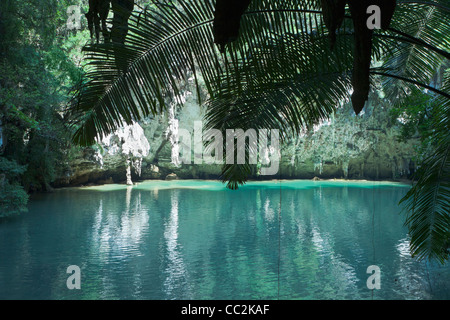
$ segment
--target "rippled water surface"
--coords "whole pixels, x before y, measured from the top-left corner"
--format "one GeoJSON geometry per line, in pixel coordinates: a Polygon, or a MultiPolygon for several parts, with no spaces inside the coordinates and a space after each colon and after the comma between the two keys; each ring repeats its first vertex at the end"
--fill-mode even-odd
{"type": "Polygon", "coordinates": [[[31,200],[28,214],[0,223],[0,299],[450,299],[450,267],[414,261],[408,253],[408,238],[398,202],[408,189],[399,184],[366,182],[357,183],[343,182],[281,181],[250,183],[237,191],[226,190],[221,183],[210,181],[148,181],[132,187],[120,185],[59,190],[51,194],[36,196],[31,200]],[[69,275],[66,268],[75,264],[81,269],[81,289],[68,290],[66,283],[69,275]],[[380,290],[367,288],[367,267],[375,264],[381,269],[380,290]]]}

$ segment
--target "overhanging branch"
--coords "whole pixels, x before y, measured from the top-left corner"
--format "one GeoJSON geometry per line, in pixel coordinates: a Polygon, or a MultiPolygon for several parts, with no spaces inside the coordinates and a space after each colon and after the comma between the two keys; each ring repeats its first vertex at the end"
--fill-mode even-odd
{"type": "Polygon", "coordinates": [[[410,83],[419,86],[443,96],[449,99],[450,99],[450,94],[447,93],[435,88],[430,86],[411,79],[400,76],[378,71],[370,71],[371,74],[384,76],[393,78],[410,83]]]}

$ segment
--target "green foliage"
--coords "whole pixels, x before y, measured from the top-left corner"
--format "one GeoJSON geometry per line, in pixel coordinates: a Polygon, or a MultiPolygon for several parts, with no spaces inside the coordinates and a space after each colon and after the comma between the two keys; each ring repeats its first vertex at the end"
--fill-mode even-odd
{"type": "Polygon", "coordinates": [[[1,34],[0,57],[0,120],[3,136],[3,144],[0,150],[0,159],[10,159],[0,161],[0,169],[3,178],[1,200],[2,206],[0,215],[23,212],[26,208],[27,192],[51,190],[51,181],[64,169],[64,161],[70,147],[69,132],[65,127],[62,111],[70,98],[69,89],[81,78],[82,70],[75,62],[76,54],[87,41],[86,32],[76,33],[66,28],[68,5],[81,4],[81,1],[31,0],[26,2],[14,1],[0,1],[1,34]]]}
{"type": "Polygon", "coordinates": [[[398,138],[399,141],[404,142],[412,138],[417,138],[420,140],[420,144],[417,148],[417,163],[429,152],[434,140],[434,124],[436,120],[437,114],[441,107],[437,99],[431,95],[420,90],[414,90],[414,92],[395,104],[390,111],[393,122],[398,124],[400,127],[398,138]]]}
{"type": "Polygon", "coordinates": [[[28,195],[20,185],[10,184],[7,182],[0,183],[0,218],[14,215],[22,213],[27,211],[28,195]]]}
{"type": "Polygon", "coordinates": [[[26,165],[24,166],[18,165],[16,161],[12,160],[9,160],[3,157],[0,157],[0,174],[4,174],[4,178],[7,177],[9,181],[10,180],[15,181],[26,171],[26,165]]]}
{"type": "MultiPolygon", "coordinates": [[[[429,147],[423,151],[424,160],[420,163],[420,167],[415,176],[416,182],[412,188],[401,201],[406,204],[406,225],[408,226],[411,238],[411,253],[419,259],[429,258],[437,260],[443,263],[448,260],[450,252],[450,138],[450,100],[438,95],[433,103],[434,107],[429,122],[426,139],[429,147]]],[[[442,89],[450,92],[450,80],[448,70],[442,89]]]]}
{"type": "Polygon", "coordinates": [[[423,89],[419,85],[429,85],[437,71],[450,57],[450,4],[448,0],[437,0],[432,2],[423,2],[399,3],[390,29],[385,34],[379,32],[376,36],[384,38],[384,54],[379,58],[384,64],[377,70],[387,73],[395,77],[384,77],[384,87],[388,98],[398,103],[415,91],[423,89]],[[400,78],[414,80],[409,82],[400,78]]]}
{"type": "Polygon", "coordinates": [[[4,157],[0,157],[0,218],[17,214],[21,212],[25,212],[28,199],[28,195],[18,183],[20,176],[26,171],[26,166],[20,166],[14,161],[8,160],[4,157]]]}

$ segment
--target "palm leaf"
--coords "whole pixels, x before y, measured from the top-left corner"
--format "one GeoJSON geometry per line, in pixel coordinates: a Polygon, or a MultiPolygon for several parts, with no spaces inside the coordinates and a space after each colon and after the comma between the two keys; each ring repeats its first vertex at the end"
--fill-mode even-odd
{"type": "MultiPolygon", "coordinates": [[[[419,259],[429,258],[439,260],[442,264],[449,258],[450,238],[450,99],[440,96],[436,98],[440,107],[434,109],[434,132],[431,138],[432,146],[432,152],[423,160],[419,169],[415,175],[416,183],[402,199],[401,203],[405,203],[406,221],[411,238],[411,253],[419,259]]],[[[448,92],[450,88],[450,79],[448,71],[447,76],[442,89],[448,92]]]]}
{"type": "Polygon", "coordinates": [[[436,151],[422,162],[421,167],[416,174],[418,181],[402,200],[402,202],[406,202],[408,213],[406,222],[411,236],[411,249],[412,255],[420,259],[427,257],[431,259],[435,258],[443,263],[448,257],[450,221],[449,209],[450,205],[450,141],[448,137],[439,141],[440,144],[436,151]]]}
{"type": "MultiPolygon", "coordinates": [[[[272,4],[269,9],[250,7],[248,12],[242,18],[240,38],[230,45],[226,58],[229,68],[234,72],[227,72],[220,77],[220,86],[208,103],[206,118],[206,129],[220,129],[224,135],[227,128],[238,128],[243,130],[278,129],[282,139],[288,138],[292,133],[298,133],[306,127],[325,119],[334,111],[339,102],[347,98],[351,88],[349,79],[352,61],[350,37],[339,39],[339,47],[332,52],[329,47],[328,34],[316,5],[294,10],[282,3],[278,7],[272,4]]],[[[246,181],[249,175],[255,175],[258,165],[244,164],[224,164],[221,176],[228,188],[235,189],[246,181]]],[[[246,144],[246,154],[251,152],[246,144]]]]}
{"type": "Polygon", "coordinates": [[[398,101],[406,97],[413,90],[427,88],[440,66],[450,58],[450,14],[450,3],[446,0],[433,1],[435,2],[407,1],[398,4],[390,29],[386,32],[375,35],[384,38],[385,42],[392,49],[386,49],[384,55],[379,58],[383,63],[382,68],[372,69],[372,74],[378,74],[383,76],[384,81],[383,85],[389,99],[398,101]]]}
{"type": "MultiPolygon", "coordinates": [[[[322,55],[327,55],[328,45],[326,37],[322,37],[308,46],[303,45],[302,39],[290,34],[285,34],[283,38],[270,45],[260,48],[259,52],[253,52],[239,70],[233,75],[227,75],[227,79],[221,82],[227,85],[217,92],[217,96],[209,101],[206,117],[206,127],[220,129],[223,133],[227,128],[254,129],[278,129],[282,139],[288,138],[294,133],[299,133],[304,129],[328,117],[336,108],[340,102],[348,97],[351,87],[349,79],[352,65],[351,59],[346,59],[346,64],[337,50],[325,64],[322,55]],[[280,56],[279,48],[284,45],[277,42],[286,42],[286,48],[280,56]]],[[[251,169],[252,166],[233,166],[225,165],[223,172],[223,179],[233,188],[245,181],[244,173],[255,172],[255,168],[251,169]]]]}
{"type": "Polygon", "coordinates": [[[214,81],[221,72],[218,53],[213,44],[211,28],[213,9],[211,1],[197,1],[194,6],[184,1],[178,1],[180,7],[177,11],[163,3],[158,3],[155,8],[146,11],[145,15],[134,13],[130,18],[128,35],[125,45],[121,46],[114,43],[86,46],[86,80],[78,91],[76,105],[68,111],[77,129],[73,138],[74,142],[81,145],[90,145],[100,136],[109,134],[124,123],[130,124],[133,120],[137,120],[152,114],[156,114],[164,110],[168,101],[176,99],[179,93],[180,81],[187,79],[188,71],[201,73],[209,91],[213,91],[214,81]],[[126,66],[124,73],[122,66],[126,66]]]}
{"type": "Polygon", "coordinates": [[[275,4],[271,1],[254,1],[249,9],[247,21],[253,21],[252,27],[241,33],[242,45],[233,47],[233,52],[221,55],[215,46],[212,32],[213,12],[213,0],[191,2],[179,1],[176,10],[172,6],[159,2],[144,14],[135,12],[130,19],[128,35],[125,45],[111,44],[89,45],[84,48],[86,55],[86,76],[83,85],[78,89],[77,103],[68,111],[76,131],[73,139],[77,144],[86,145],[94,143],[96,137],[108,134],[120,125],[160,112],[165,109],[168,101],[176,99],[182,82],[186,80],[191,71],[197,80],[197,75],[201,75],[209,95],[214,98],[223,86],[224,74],[233,76],[245,60],[241,58],[248,56],[260,46],[277,35],[292,31],[299,35],[316,31],[322,24],[317,22],[318,11],[316,1],[295,1],[286,8],[286,4],[275,4]],[[316,16],[307,16],[297,17],[300,12],[315,12],[316,16]]]}

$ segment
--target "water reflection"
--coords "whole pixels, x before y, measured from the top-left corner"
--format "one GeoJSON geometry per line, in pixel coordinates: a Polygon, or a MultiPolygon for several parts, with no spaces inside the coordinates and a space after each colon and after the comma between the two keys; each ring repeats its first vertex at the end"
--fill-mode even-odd
{"type": "Polygon", "coordinates": [[[30,213],[8,224],[0,224],[0,298],[83,299],[353,299],[416,299],[449,298],[450,266],[438,267],[433,264],[416,262],[409,254],[409,240],[397,204],[406,188],[364,186],[342,187],[316,183],[305,188],[289,182],[289,186],[280,191],[279,184],[250,185],[234,192],[216,187],[186,188],[154,188],[150,190],[135,186],[104,192],[80,190],[61,191],[31,203],[30,213]],[[78,264],[82,271],[82,291],[68,291],[65,285],[67,265],[78,264]],[[367,267],[374,264],[382,268],[381,289],[372,291],[366,288],[367,267]]]}
{"type": "Polygon", "coordinates": [[[270,198],[266,198],[264,206],[264,215],[266,220],[270,222],[273,222],[275,216],[275,212],[273,208],[271,208],[270,198]]]}
{"type": "Polygon", "coordinates": [[[128,186],[126,193],[126,208],[125,212],[121,215],[120,234],[119,246],[123,248],[128,248],[132,247],[139,251],[139,245],[142,241],[142,237],[146,232],[148,228],[149,214],[147,207],[142,204],[141,199],[141,192],[137,192],[134,201],[134,208],[131,207],[131,199],[132,187],[128,186]]]}
{"type": "Polygon", "coordinates": [[[100,197],[98,208],[96,212],[92,229],[92,236],[94,247],[96,253],[105,254],[112,254],[119,259],[124,258],[131,252],[134,254],[140,254],[139,244],[143,241],[143,237],[147,232],[149,225],[149,213],[147,208],[142,204],[141,197],[141,193],[137,192],[132,199],[132,188],[131,186],[126,189],[125,196],[125,205],[122,211],[109,207],[107,211],[104,210],[104,201],[100,197]]]}
{"type": "Polygon", "coordinates": [[[185,278],[186,271],[182,256],[179,250],[178,237],[179,209],[179,200],[178,198],[179,190],[173,190],[170,201],[171,206],[169,219],[165,226],[164,237],[166,243],[167,257],[168,262],[164,272],[165,276],[164,285],[165,291],[168,299],[177,299],[177,291],[184,287],[186,283],[185,278]]]}
{"type": "Polygon", "coordinates": [[[409,299],[415,299],[419,298],[430,299],[431,297],[432,288],[426,263],[421,264],[418,266],[416,262],[411,257],[409,249],[410,238],[406,237],[398,241],[395,247],[398,253],[397,258],[399,260],[396,265],[397,267],[395,271],[394,285],[393,290],[404,293],[408,293],[409,299]]]}

